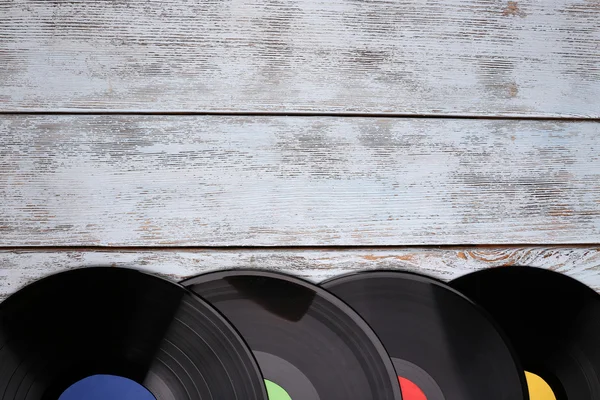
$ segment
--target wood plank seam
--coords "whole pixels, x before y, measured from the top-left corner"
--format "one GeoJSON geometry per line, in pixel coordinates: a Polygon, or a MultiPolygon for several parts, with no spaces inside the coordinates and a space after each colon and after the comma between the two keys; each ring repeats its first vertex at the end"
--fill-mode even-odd
{"type": "Polygon", "coordinates": [[[322,112],[280,111],[215,111],[165,110],[161,111],[145,110],[138,110],[134,111],[128,110],[80,110],[60,111],[42,109],[38,110],[0,110],[0,115],[22,115],[29,116],[41,115],[88,116],[101,115],[108,116],[112,115],[119,116],[219,116],[246,117],[329,117],[352,118],[375,118],[408,119],[450,119],[516,121],[550,121],[573,122],[600,122],[600,117],[531,115],[521,115],[465,114],[420,114],[398,113],[389,112],[385,113],[371,112],[367,113],[347,112],[322,112]]]}
{"type": "Polygon", "coordinates": [[[279,249],[233,250],[184,250],[174,249],[155,251],[150,249],[122,251],[108,250],[37,250],[15,251],[0,250],[0,300],[27,284],[46,275],[70,269],[92,266],[112,266],[138,269],[157,274],[171,280],[176,281],[207,271],[228,268],[259,268],[291,273],[316,282],[341,274],[372,269],[398,269],[423,273],[444,280],[449,280],[464,274],[484,268],[501,267],[507,265],[521,265],[551,269],[568,275],[583,282],[596,290],[600,290],[600,247],[568,246],[554,246],[550,247],[534,246],[480,248],[467,246],[450,249],[421,248],[377,249],[283,250],[279,249]]]}

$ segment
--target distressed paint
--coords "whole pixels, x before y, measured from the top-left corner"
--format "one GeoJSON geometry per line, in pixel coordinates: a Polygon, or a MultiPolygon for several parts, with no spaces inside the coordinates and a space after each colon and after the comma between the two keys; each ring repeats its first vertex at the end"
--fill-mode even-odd
{"type": "Polygon", "coordinates": [[[0,251],[0,300],[27,284],[47,275],[74,268],[90,266],[112,266],[138,269],[157,274],[176,282],[203,272],[227,268],[262,268],[291,273],[316,282],[341,274],[370,269],[396,269],[419,272],[445,280],[450,280],[461,275],[484,268],[497,267],[514,264],[546,268],[571,276],[600,291],[600,248],[571,247],[563,246],[539,247],[462,247],[437,249],[431,248],[363,249],[285,250],[281,249],[265,250],[238,249],[232,250],[184,250],[178,249],[158,251],[150,249],[145,251],[101,250],[0,251]]]}
{"type": "Polygon", "coordinates": [[[371,118],[200,116],[59,116],[4,115],[0,117],[0,246],[100,245],[105,246],[221,246],[504,244],[600,243],[600,123],[588,122],[371,118]]]}
{"type": "Polygon", "coordinates": [[[365,1],[343,0],[303,0],[277,1],[267,0],[145,1],[64,1],[0,0],[0,111],[28,110],[55,111],[116,110],[120,111],[337,112],[424,114],[599,117],[600,79],[600,3],[596,0],[431,0],[365,1]]]}

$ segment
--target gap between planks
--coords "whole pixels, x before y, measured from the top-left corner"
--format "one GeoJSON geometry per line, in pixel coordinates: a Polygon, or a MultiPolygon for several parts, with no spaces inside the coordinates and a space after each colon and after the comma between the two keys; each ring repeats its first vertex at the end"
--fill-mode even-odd
{"type": "Polygon", "coordinates": [[[424,114],[368,112],[364,113],[354,112],[307,112],[297,111],[285,112],[271,111],[267,112],[257,111],[220,111],[204,110],[200,111],[188,110],[167,110],[163,111],[147,110],[112,110],[108,109],[84,110],[72,110],[64,111],[56,110],[40,109],[23,111],[17,110],[0,110],[0,115],[15,116],[22,115],[26,116],[47,115],[82,116],[92,116],[96,115],[107,116],[113,115],[124,116],[219,116],[246,117],[331,117],[354,118],[383,118],[412,119],[416,118],[423,119],[455,119],[478,120],[539,121],[584,122],[600,122],[600,118],[596,117],[574,116],[555,116],[542,114],[536,115],[516,114],[512,115],[476,114],[424,114]]]}
{"type": "Polygon", "coordinates": [[[400,251],[413,249],[430,250],[441,250],[482,249],[507,249],[523,247],[542,247],[548,249],[559,249],[566,248],[581,249],[600,248],[600,243],[562,244],[528,243],[500,244],[466,244],[420,245],[416,246],[412,245],[330,245],[306,246],[212,246],[88,246],[0,246],[0,252],[12,251],[17,252],[66,252],[75,251],[98,252],[192,252],[213,251],[234,252],[289,251],[301,252],[306,251],[362,251],[377,250],[400,251]]]}

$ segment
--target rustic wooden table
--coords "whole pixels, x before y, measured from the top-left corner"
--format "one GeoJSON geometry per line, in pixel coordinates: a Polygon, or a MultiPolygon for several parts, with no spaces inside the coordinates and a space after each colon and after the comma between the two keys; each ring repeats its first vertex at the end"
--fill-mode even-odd
{"type": "Polygon", "coordinates": [[[596,0],[507,1],[503,0],[160,0],[68,1],[0,0],[0,299],[43,275],[79,266],[104,265],[134,267],[178,279],[216,268],[257,267],[289,271],[316,281],[342,272],[375,268],[402,268],[448,279],[481,268],[511,264],[538,266],[562,271],[600,290],[600,3],[596,0]]]}

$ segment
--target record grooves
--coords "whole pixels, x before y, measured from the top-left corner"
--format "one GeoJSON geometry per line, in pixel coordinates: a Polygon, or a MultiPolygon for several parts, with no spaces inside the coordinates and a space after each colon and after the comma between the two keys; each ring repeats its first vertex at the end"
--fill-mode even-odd
{"type": "Polygon", "coordinates": [[[242,339],[230,324],[211,306],[179,285],[134,270],[96,267],[63,272],[32,283],[11,296],[0,305],[0,400],[56,400],[66,388],[82,378],[97,374],[117,375],[130,379],[146,387],[159,400],[202,400],[206,399],[265,400],[266,392],[256,361],[242,339]]]}
{"type": "Polygon", "coordinates": [[[416,273],[379,270],[338,276],[316,285],[290,275],[255,269],[218,271],[196,276],[178,284],[131,269],[100,267],[78,269],[52,275],[25,286],[0,304],[0,400],[80,400],[103,389],[84,383],[95,377],[104,389],[112,386],[106,378],[116,378],[112,391],[105,390],[102,399],[114,400],[117,395],[130,396],[132,392],[120,385],[126,381],[149,400],[242,400],[600,400],[600,294],[570,277],[545,269],[511,266],[476,271],[447,283],[416,273]]]}
{"type": "MultiPolygon", "coordinates": [[[[380,338],[391,357],[400,379],[407,379],[421,390],[426,400],[524,400],[528,398],[524,375],[517,358],[508,343],[487,314],[464,296],[437,280],[417,274],[394,271],[375,271],[351,274],[331,279],[320,284],[349,304],[366,320],[380,338]]],[[[420,394],[414,391],[413,398],[417,399],[420,394]]]]}
{"type": "Polygon", "coordinates": [[[278,273],[253,270],[232,270],[205,274],[182,282],[184,286],[199,294],[223,313],[240,331],[256,355],[265,378],[279,384],[293,400],[401,400],[400,388],[391,362],[384,348],[367,324],[350,307],[328,292],[301,279],[278,273]]]}
{"type": "Polygon", "coordinates": [[[600,295],[585,285],[565,275],[538,268],[513,266],[481,270],[455,279],[450,285],[471,298],[487,310],[502,327],[512,342],[526,370],[540,377],[549,386],[557,400],[600,400],[600,347],[598,343],[600,336],[600,295]]]}

